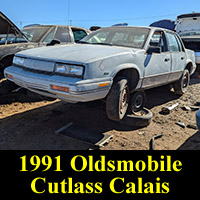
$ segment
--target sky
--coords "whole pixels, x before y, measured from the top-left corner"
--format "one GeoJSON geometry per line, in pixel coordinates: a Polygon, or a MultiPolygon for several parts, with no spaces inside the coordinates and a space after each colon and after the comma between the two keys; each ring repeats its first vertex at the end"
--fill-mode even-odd
{"type": "Polygon", "coordinates": [[[200,0],[165,0],[167,1],[159,0],[95,0],[34,0],[30,1],[24,0],[1,0],[0,10],[20,28],[29,24],[58,24],[79,26],[81,27],[90,28],[90,26],[99,26],[104,27],[119,23],[128,23],[129,25],[146,26],[156,21],[163,19],[169,19],[176,20],[177,15],[194,12],[200,12],[200,0]]]}

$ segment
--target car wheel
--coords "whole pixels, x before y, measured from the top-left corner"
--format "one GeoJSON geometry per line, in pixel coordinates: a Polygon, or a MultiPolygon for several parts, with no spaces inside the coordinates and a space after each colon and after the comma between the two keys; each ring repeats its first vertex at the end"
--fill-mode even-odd
{"type": "Polygon", "coordinates": [[[144,91],[136,91],[138,92],[134,92],[131,96],[132,96],[130,100],[130,106],[131,112],[136,112],[142,110],[145,105],[146,101],[146,95],[144,91]]]}
{"type": "Polygon", "coordinates": [[[190,74],[188,70],[189,69],[185,69],[181,77],[177,82],[173,83],[173,87],[176,94],[179,95],[184,95],[182,94],[186,93],[187,90],[189,85],[190,79],[190,74]]]}
{"type": "Polygon", "coordinates": [[[106,110],[108,118],[112,120],[117,121],[121,120],[125,115],[127,111],[129,99],[129,91],[128,82],[127,78],[123,77],[117,77],[114,81],[114,82],[110,91],[107,97],[106,106],[106,110]]]}
{"type": "Polygon", "coordinates": [[[145,127],[149,125],[152,119],[153,115],[153,113],[149,110],[147,108],[143,108],[143,109],[137,112],[135,112],[131,114],[127,114],[120,122],[122,124],[133,127],[145,127]]]}

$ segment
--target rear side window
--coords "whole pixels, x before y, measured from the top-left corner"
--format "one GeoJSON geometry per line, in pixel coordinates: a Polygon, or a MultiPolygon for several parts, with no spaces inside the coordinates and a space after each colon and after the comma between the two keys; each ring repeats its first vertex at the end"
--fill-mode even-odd
{"type": "Polygon", "coordinates": [[[69,28],[67,27],[58,27],[55,35],[54,39],[60,40],[60,42],[71,42],[71,40],[69,32],[69,28]]]}
{"type": "Polygon", "coordinates": [[[177,40],[179,45],[180,51],[184,51],[184,48],[182,43],[179,37],[176,35],[177,40]]]}
{"type": "Polygon", "coordinates": [[[168,39],[168,43],[170,52],[179,52],[180,51],[178,43],[176,38],[174,34],[170,33],[166,33],[168,39]]]}

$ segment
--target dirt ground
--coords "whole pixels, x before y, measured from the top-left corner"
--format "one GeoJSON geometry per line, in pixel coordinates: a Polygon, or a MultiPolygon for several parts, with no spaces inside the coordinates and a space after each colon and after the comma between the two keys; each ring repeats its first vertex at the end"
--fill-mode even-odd
{"type": "Polygon", "coordinates": [[[106,117],[105,106],[105,102],[96,102],[72,105],[57,100],[53,101],[41,100],[34,100],[26,95],[26,91],[22,90],[4,95],[0,96],[0,150],[6,150],[10,149],[25,150],[83,150],[93,148],[93,145],[71,138],[67,137],[62,134],[56,134],[55,131],[60,128],[71,122],[79,127],[79,131],[85,131],[85,128],[98,134],[100,139],[105,135],[112,135],[112,139],[106,144],[98,149],[105,150],[118,150],[122,149],[133,150],[145,150],[149,149],[150,140],[156,135],[163,134],[162,138],[154,140],[154,150],[173,150],[182,149],[180,150],[200,149],[200,132],[195,128],[196,124],[195,117],[197,107],[192,107],[192,110],[185,110],[183,106],[193,106],[200,101],[200,94],[199,90],[200,84],[200,79],[191,79],[191,84],[187,93],[181,97],[174,94],[173,90],[166,86],[149,90],[146,92],[147,96],[147,106],[153,113],[152,123],[147,127],[143,128],[131,127],[111,121],[106,117]],[[166,116],[160,112],[163,106],[175,104],[179,102],[179,106],[166,116]],[[180,122],[186,124],[184,129],[175,123],[180,122]]]}

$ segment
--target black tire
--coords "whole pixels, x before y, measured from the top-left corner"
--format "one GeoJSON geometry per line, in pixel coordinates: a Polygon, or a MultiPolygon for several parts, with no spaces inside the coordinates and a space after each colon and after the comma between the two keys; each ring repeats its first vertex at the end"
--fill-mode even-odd
{"type": "Polygon", "coordinates": [[[18,88],[20,86],[18,86],[14,83],[8,80],[5,80],[1,82],[0,85],[0,95],[4,95],[12,91],[13,90],[18,88]]]}
{"type": "Polygon", "coordinates": [[[185,94],[188,88],[190,81],[190,74],[188,69],[185,69],[180,79],[174,83],[173,82],[173,87],[175,92],[177,95],[181,95],[185,94]]]}
{"type": "Polygon", "coordinates": [[[142,109],[142,110],[137,113],[136,111],[135,113],[126,115],[120,122],[122,124],[133,127],[145,127],[149,125],[153,116],[153,113],[149,110],[145,108],[142,109]],[[138,113],[143,113],[143,115],[142,115],[138,113]]]}
{"type": "Polygon", "coordinates": [[[125,115],[126,114],[129,102],[129,91],[128,82],[127,78],[123,77],[117,77],[114,81],[114,82],[110,91],[107,97],[106,104],[106,110],[108,118],[115,121],[120,121],[125,115]]]}
{"type": "Polygon", "coordinates": [[[130,108],[131,112],[137,112],[141,110],[142,110],[146,103],[146,95],[144,91],[136,91],[138,92],[134,92],[131,96],[130,101],[130,108]]]}

